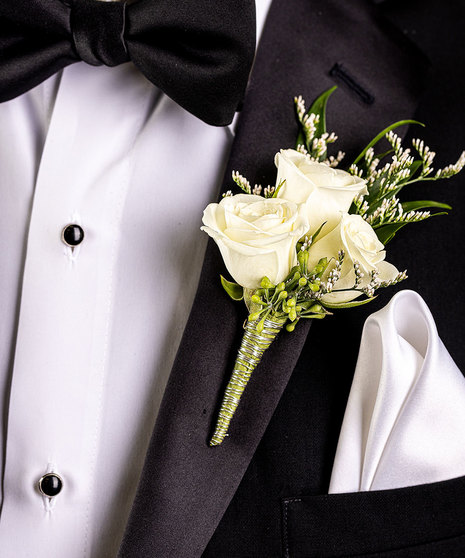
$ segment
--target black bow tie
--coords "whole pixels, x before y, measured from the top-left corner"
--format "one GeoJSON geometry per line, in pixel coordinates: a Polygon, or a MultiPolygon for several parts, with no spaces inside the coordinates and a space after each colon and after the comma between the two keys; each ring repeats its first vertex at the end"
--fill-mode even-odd
{"type": "Polygon", "coordinates": [[[244,92],[255,49],[255,7],[253,0],[140,0],[134,3],[94,0],[0,0],[0,102],[12,99],[34,87],[64,67],[79,60],[95,65],[113,66],[131,60],[146,77],[184,108],[209,124],[224,125],[229,124],[244,92]]]}

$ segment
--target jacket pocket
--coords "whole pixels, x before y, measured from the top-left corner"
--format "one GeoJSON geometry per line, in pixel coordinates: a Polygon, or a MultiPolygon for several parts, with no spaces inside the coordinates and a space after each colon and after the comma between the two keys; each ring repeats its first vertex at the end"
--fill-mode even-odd
{"type": "Polygon", "coordinates": [[[386,553],[390,556],[458,556],[465,557],[465,487],[465,476],[451,480],[391,490],[284,498],[283,503],[283,553],[286,558],[301,558],[376,555],[386,553]],[[448,552],[444,554],[439,548],[441,541],[447,541],[448,552]]]}

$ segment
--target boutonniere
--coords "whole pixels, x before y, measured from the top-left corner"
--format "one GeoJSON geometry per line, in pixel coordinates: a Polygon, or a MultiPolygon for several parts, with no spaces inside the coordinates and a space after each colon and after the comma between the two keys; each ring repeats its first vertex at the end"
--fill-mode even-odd
{"type": "Polygon", "coordinates": [[[211,203],[204,211],[202,229],[215,240],[220,250],[226,267],[234,282],[221,277],[222,286],[234,301],[244,300],[249,313],[241,343],[231,377],[226,389],[210,446],[222,444],[251,375],[259,364],[264,353],[283,328],[291,333],[302,319],[323,319],[337,309],[354,307],[372,301],[377,290],[399,283],[407,277],[405,270],[400,272],[386,260],[385,246],[406,225],[446,213],[450,206],[434,201],[400,201],[399,196],[402,189],[411,183],[448,178],[458,173],[465,164],[465,151],[456,163],[434,172],[432,166],[435,154],[420,140],[414,140],[412,148],[405,148],[394,130],[403,124],[421,124],[411,120],[396,122],[378,134],[359,155],[346,171],[336,168],[345,154],[329,155],[328,148],[338,137],[326,131],[325,114],[327,101],[335,87],[320,95],[307,112],[304,100],[300,97],[295,99],[299,131],[296,149],[281,150],[275,157],[277,178],[275,187],[251,186],[247,179],[237,172],[233,172],[233,180],[244,193],[226,193],[220,203],[211,203]],[[391,148],[381,153],[377,152],[378,144],[384,137],[391,148]]]}

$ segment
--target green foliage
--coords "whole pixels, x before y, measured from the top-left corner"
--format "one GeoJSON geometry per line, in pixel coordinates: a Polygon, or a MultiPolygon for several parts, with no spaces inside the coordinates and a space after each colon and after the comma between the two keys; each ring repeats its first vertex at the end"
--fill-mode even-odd
{"type": "MultiPolygon", "coordinates": [[[[418,200],[420,201],[403,202],[402,207],[405,212],[416,211],[425,209],[438,208],[449,210],[453,208],[447,204],[434,201],[426,200],[418,200]]],[[[446,212],[441,214],[447,214],[446,212]]]]}
{"type": "Polygon", "coordinates": [[[337,88],[337,86],[333,86],[318,97],[313,103],[310,108],[308,112],[310,114],[312,113],[318,115],[319,119],[316,128],[315,137],[321,137],[326,131],[326,108],[328,100],[331,95],[337,88]]]}
{"type": "Polygon", "coordinates": [[[283,185],[284,185],[286,181],[284,178],[277,186],[274,190],[271,196],[269,197],[276,198],[277,198],[279,192],[283,185]]]}
{"type": "Polygon", "coordinates": [[[394,237],[397,232],[408,223],[401,222],[399,223],[395,223],[386,225],[379,228],[375,231],[379,240],[382,244],[386,246],[394,237]]]}
{"type": "Polygon", "coordinates": [[[227,280],[220,274],[221,283],[224,289],[229,296],[235,301],[241,301],[244,297],[244,291],[243,287],[234,282],[231,282],[227,280]]]}
{"type": "MultiPolygon", "coordinates": [[[[446,203],[429,200],[401,202],[398,197],[404,187],[410,184],[427,180],[432,181],[453,176],[465,166],[465,151],[457,162],[437,171],[434,175],[432,165],[435,154],[421,140],[413,139],[412,148],[405,148],[400,137],[393,132],[399,127],[412,124],[425,126],[416,120],[401,120],[385,128],[363,149],[349,169],[350,173],[366,181],[367,193],[354,199],[349,212],[360,215],[375,231],[380,241],[385,245],[406,225],[446,213],[451,207],[446,203]],[[379,142],[385,138],[390,145],[390,150],[377,151],[379,142]]],[[[250,312],[249,321],[257,322],[258,333],[267,317],[286,318],[288,331],[292,331],[300,318],[322,319],[329,314],[328,309],[357,307],[372,300],[377,289],[387,287],[407,278],[404,271],[391,281],[381,282],[374,272],[370,280],[362,280],[363,275],[358,264],[354,262],[355,282],[351,289],[337,289],[337,282],[340,277],[344,255],[341,251],[337,260],[324,258],[312,269],[308,269],[309,254],[312,246],[325,224],[324,222],[314,234],[298,243],[298,265],[291,269],[285,280],[278,285],[274,285],[266,276],[262,279],[261,288],[246,294],[246,302],[250,312]],[[340,304],[327,302],[329,292],[355,291],[367,298],[340,304]]],[[[338,137],[326,130],[326,111],[328,100],[337,87],[332,87],[317,97],[308,110],[302,97],[294,99],[299,127],[297,149],[312,161],[326,163],[334,168],[342,159],[343,153],[339,152],[337,156],[328,155],[328,145],[334,143],[338,137]]],[[[243,300],[244,288],[221,277],[222,285],[232,300],[243,300]]],[[[262,194],[262,187],[257,185],[253,189],[247,180],[238,173],[233,173],[233,180],[246,193],[262,194]]],[[[284,181],[275,188],[267,187],[264,192],[265,197],[276,197],[284,181]]]]}
{"type": "Polygon", "coordinates": [[[401,138],[392,131],[399,126],[408,123],[421,124],[411,120],[404,120],[391,125],[373,139],[356,159],[348,171],[366,181],[368,193],[355,199],[349,212],[361,215],[375,230],[381,243],[388,244],[405,225],[426,220],[431,217],[447,214],[447,211],[431,211],[439,209],[451,210],[451,207],[447,204],[430,200],[421,200],[402,203],[398,197],[404,187],[417,182],[437,180],[453,176],[459,172],[465,163],[464,153],[455,164],[439,170],[433,175],[432,165],[435,155],[421,140],[414,139],[412,143],[413,150],[403,146],[401,138]],[[376,154],[374,147],[384,136],[393,148],[387,152],[376,154]],[[392,159],[381,164],[390,154],[392,159]]]}
{"type": "Polygon", "coordinates": [[[249,304],[249,323],[255,323],[257,334],[261,333],[267,318],[283,322],[287,331],[292,332],[300,319],[322,319],[331,314],[328,309],[349,308],[363,305],[373,300],[375,291],[380,288],[384,288],[394,284],[406,278],[405,272],[400,274],[391,281],[381,282],[374,272],[371,279],[365,286],[361,288],[361,279],[362,275],[358,264],[354,263],[354,285],[349,289],[337,290],[337,282],[341,275],[344,253],[340,252],[337,260],[325,258],[321,258],[316,266],[308,267],[310,247],[306,249],[301,249],[298,254],[298,264],[292,268],[284,281],[275,285],[266,277],[262,278],[260,288],[251,293],[250,300],[253,304],[253,309],[249,304]],[[357,294],[355,296],[366,295],[363,299],[339,303],[328,302],[325,296],[331,293],[342,293],[347,291],[357,294]]]}
{"type": "Polygon", "coordinates": [[[366,154],[369,149],[372,148],[390,132],[399,127],[404,125],[415,124],[419,125],[424,127],[425,125],[419,121],[411,120],[402,120],[397,122],[390,125],[383,130],[372,140],[369,143],[357,157],[353,164],[356,165],[366,154]]]}
{"type": "Polygon", "coordinates": [[[299,125],[299,130],[296,144],[296,148],[300,151],[307,154],[315,161],[322,162],[327,159],[327,148],[328,144],[333,143],[338,138],[333,134],[329,134],[326,129],[326,108],[328,100],[331,95],[338,87],[334,86],[319,96],[312,104],[309,110],[306,109],[304,100],[300,97],[295,98],[295,104],[297,117],[299,125]]]}
{"type": "Polygon", "coordinates": [[[357,307],[360,306],[364,305],[372,301],[377,297],[375,296],[372,297],[363,299],[364,300],[356,300],[344,303],[331,303],[325,302],[325,306],[328,308],[333,309],[345,308],[344,309],[357,307]]]}

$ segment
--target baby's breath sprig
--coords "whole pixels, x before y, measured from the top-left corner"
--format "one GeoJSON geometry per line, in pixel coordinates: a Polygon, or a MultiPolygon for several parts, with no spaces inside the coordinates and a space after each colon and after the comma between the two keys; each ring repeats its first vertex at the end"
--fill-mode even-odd
{"type": "Polygon", "coordinates": [[[327,100],[336,87],[333,87],[318,98],[307,111],[305,102],[301,95],[294,98],[297,118],[299,125],[299,132],[296,145],[296,150],[307,156],[309,161],[314,162],[323,162],[332,167],[337,167],[344,157],[344,153],[340,151],[335,155],[328,155],[328,146],[337,140],[337,136],[333,133],[327,132],[326,127],[326,120],[325,113],[327,100]]]}
{"type": "Polygon", "coordinates": [[[431,151],[429,147],[425,145],[423,140],[417,139],[413,139],[412,142],[413,147],[415,148],[421,158],[422,166],[420,176],[424,177],[428,175],[433,171],[432,164],[435,157],[435,152],[431,151]]]}
{"type": "Polygon", "coordinates": [[[374,298],[376,290],[382,288],[386,288],[394,285],[408,278],[406,271],[400,272],[392,279],[388,281],[381,281],[379,278],[379,272],[375,270],[371,272],[371,279],[368,285],[367,285],[361,289],[364,294],[369,298],[374,298]]]}
{"type": "Polygon", "coordinates": [[[465,151],[463,151],[455,164],[451,164],[442,169],[437,170],[434,179],[450,178],[454,176],[460,172],[464,168],[465,164],[465,151]]]}
{"type": "Polygon", "coordinates": [[[434,172],[433,165],[435,154],[421,139],[412,140],[413,149],[404,147],[402,140],[393,130],[400,124],[410,123],[414,121],[402,121],[391,126],[371,142],[349,168],[349,172],[353,175],[366,180],[368,193],[354,199],[350,212],[361,215],[374,229],[383,244],[387,244],[402,227],[411,223],[423,221],[435,215],[441,215],[446,212],[436,210],[451,210],[450,205],[429,200],[402,203],[397,196],[405,186],[418,182],[433,181],[454,176],[465,166],[465,153],[464,151],[456,163],[434,172]],[[389,151],[382,153],[375,153],[375,145],[383,136],[390,145],[389,151]],[[391,160],[381,164],[389,155],[391,160]]]}
{"type": "Polygon", "coordinates": [[[271,198],[275,197],[275,192],[277,192],[276,188],[273,186],[268,186],[264,188],[263,193],[263,194],[265,198],[271,198]]]}
{"type": "Polygon", "coordinates": [[[354,279],[354,284],[350,288],[340,289],[336,289],[336,284],[340,278],[345,255],[341,249],[333,268],[329,273],[326,282],[321,282],[321,293],[319,297],[321,303],[324,307],[333,309],[342,308],[348,308],[365,304],[371,301],[375,296],[376,291],[381,288],[387,288],[407,279],[407,271],[399,272],[393,279],[386,281],[379,280],[379,272],[375,270],[370,273],[370,283],[364,284],[365,274],[359,262],[353,261],[354,279]],[[330,302],[321,299],[321,295],[332,293],[344,293],[350,292],[360,293],[353,297],[358,299],[356,300],[344,303],[330,302]],[[358,298],[362,294],[367,298],[358,298]]]}
{"type": "Polygon", "coordinates": [[[338,258],[335,262],[333,269],[329,273],[326,282],[322,283],[321,286],[322,295],[331,293],[334,289],[335,285],[341,276],[342,267],[345,256],[345,252],[341,249],[338,254],[338,258]]]}
{"type": "Polygon", "coordinates": [[[320,115],[316,114],[317,113],[311,111],[307,112],[305,102],[301,95],[294,99],[295,104],[297,116],[302,128],[303,136],[305,140],[305,146],[311,146],[317,132],[317,127],[320,122],[320,115]]]}
{"type": "MultiPolygon", "coordinates": [[[[362,208],[360,208],[359,213],[375,230],[380,227],[387,224],[394,224],[401,223],[405,224],[422,221],[430,217],[432,212],[428,211],[405,211],[403,206],[397,197],[393,196],[392,198],[387,198],[383,199],[381,205],[371,213],[367,214],[368,204],[364,202],[366,205],[362,208]]],[[[360,203],[358,199],[356,204],[360,203]]]]}
{"type": "MultiPolygon", "coordinates": [[[[264,189],[260,184],[255,184],[253,188],[251,186],[249,181],[242,175],[237,171],[232,171],[232,177],[233,181],[247,194],[251,194],[259,196],[262,195],[266,198],[270,198],[275,197],[276,187],[272,186],[266,186],[264,189]]],[[[223,198],[232,194],[230,190],[223,195],[223,198]]]]}
{"type": "Polygon", "coordinates": [[[247,194],[251,194],[252,193],[252,189],[249,181],[237,171],[233,171],[232,174],[232,178],[235,183],[247,194]]]}

